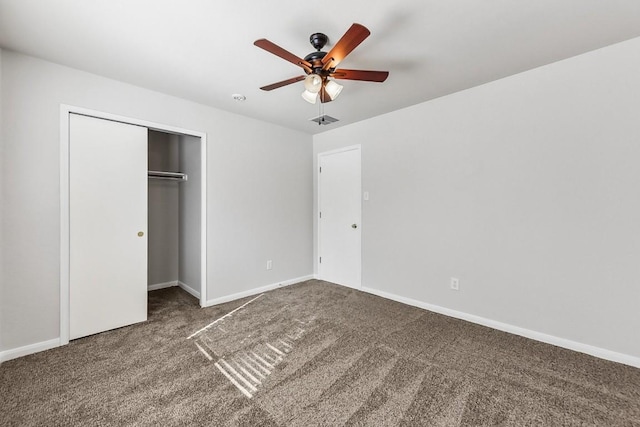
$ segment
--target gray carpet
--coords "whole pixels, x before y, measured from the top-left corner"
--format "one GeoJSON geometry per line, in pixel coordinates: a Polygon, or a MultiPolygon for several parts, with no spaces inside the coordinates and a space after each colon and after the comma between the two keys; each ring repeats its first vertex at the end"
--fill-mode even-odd
{"type": "Polygon", "coordinates": [[[103,425],[178,425],[315,426],[350,425],[369,426],[402,425],[448,426],[549,425],[640,426],[640,370],[515,336],[320,281],[311,281],[202,310],[193,298],[176,287],[150,293],[148,322],[76,340],[67,346],[6,362],[0,366],[0,424],[4,426],[103,425]]]}

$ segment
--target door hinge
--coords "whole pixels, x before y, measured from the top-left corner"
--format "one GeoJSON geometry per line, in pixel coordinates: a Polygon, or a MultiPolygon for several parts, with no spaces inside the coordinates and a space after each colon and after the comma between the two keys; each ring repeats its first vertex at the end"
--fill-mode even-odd
{"type": "Polygon", "coordinates": [[[322,257],[319,257],[319,263],[322,263],[322,257]]]}
{"type": "Polygon", "coordinates": [[[322,171],[322,167],[319,168],[319,173],[323,172],[322,171]]]}
{"type": "Polygon", "coordinates": [[[319,212],[319,218],[322,218],[322,214],[323,213],[319,212]]]}

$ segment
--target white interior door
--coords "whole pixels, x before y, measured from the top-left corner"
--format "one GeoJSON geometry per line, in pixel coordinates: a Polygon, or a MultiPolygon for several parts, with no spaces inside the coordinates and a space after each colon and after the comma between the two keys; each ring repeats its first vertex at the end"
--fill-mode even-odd
{"type": "Polygon", "coordinates": [[[71,114],[69,128],[70,262],[69,268],[70,278],[70,338],[73,339],[147,320],[147,128],[128,124],[79,115],[71,114]]]}
{"type": "Polygon", "coordinates": [[[359,289],[361,282],[361,158],[359,146],[342,151],[323,154],[319,154],[319,177],[318,181],[319,191],[319,277],[323,280],[359,289]]]}

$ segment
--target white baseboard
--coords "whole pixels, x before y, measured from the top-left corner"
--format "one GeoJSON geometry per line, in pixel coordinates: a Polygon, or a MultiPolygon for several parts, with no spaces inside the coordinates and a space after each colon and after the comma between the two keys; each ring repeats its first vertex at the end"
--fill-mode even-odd
{"type": "Polygon", "coordinates": [[[188,285],[183,282],[179,281],[178,280],[177,285],[178,286],[185,291],[193,296],[198,299],[200,299],[200,292],[194,289],[188,285]]]}
{"type": "Polygon", "coordinates": [[[395,301],[466,321],[528,338],[567,349],[587,354],[599,358],[635,367],[640,368],[640,357],[633,356],[577,342],[508,324],[466,313],[408,298],[371,288],[361,287],[362,291],[395,301]]]}
{"type": "Polygon", "coordinates": [[[45,341],[24,346],[0,352],[0,363],[17,358],[46,350],[60,346],[60,339],[58,338],[45,341]]]}
{"type": "Polygon", "coordinates": [[[298,283],[313,279],[315,277],[312,275],[307,275],[309,276],[304,276],[279,282],[272,284],[225,296],[213,299],[207,301],[204,307],[208,307],[219,304],[262,293],[271,290],[281,287],[287,286],[298,283]]]}
{"type": "MultiPolygon", "coordinates": [[[[43,351],[60,346],[60,338],[56,338],[50,340],[32,344],[0,352],[0,363],[17,358],[43,351]]],[[[195,297],[199,299],[199,293],[184,283],[176,281],[153,284],[148,286],[148,291],[151,291],[176,286],[178,286],[195,297]]]]}
{"type": "MultiPolygon", "coordinates": [[[[361,287],[362,291],[395,301],[445,315],[521,336],[545,343],[591,355],[599,358],[640,368],[640,357],[636,357],[546,334],[466,313],[408,298],[371,288],[361,287]]],[[[205,307],[211,306],[257,294],[281,287],[287,286],[313,279],[314,275],[309,275],[276,283],[269,285],[210,300],[206,303],[205,307]]],[[[60,346],[60,338],[50,340],[32,344],[21,347],[0,352],[0,363],[20,357],[46,350],[60,346]]],[[[149,286],[149,290],[158,289],[177,285],[198,299],[200,294],[182,282],[167,282],[149,286]]]]}
{"type": "Polygon", "coordinates": [[[193,296],[198,299],[200,298],[200,292],[194,289],[188,285],[183,282],[179,281],[170,281],[168,282],[158,283],[156,284],[148,285],[148,291],[152,291],[172,287],[177,286],[184,290],[193,296]]]}
{"type": "Polygon", "coordinates": [[[166,282],[148,285],[147,289],[149,290],[147,291],[152,291],[166,288],[176,286],[178,286],[178,281],[168,281],[170,282],[166,282]]]}

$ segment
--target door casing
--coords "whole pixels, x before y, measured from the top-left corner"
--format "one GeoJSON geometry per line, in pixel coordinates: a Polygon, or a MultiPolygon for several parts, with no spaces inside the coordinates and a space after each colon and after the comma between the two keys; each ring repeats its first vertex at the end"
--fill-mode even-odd
{"type": "Polygon", "coordinates": [[[201,251],[201,276],[200,305],[205,308],[207,299],[207,149],[207,133],[186,129],[164,124],[122,116],[65,104],[61,104],[60,109],[60,345],[66,345],[69,341],[69,302],[70,252],[69,167],[69,114],[77,114],[140,126],[153,130],[182,135],[188,135],[200,138],[201,144],[201,251]]]}

